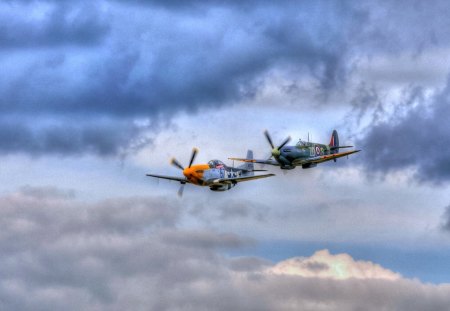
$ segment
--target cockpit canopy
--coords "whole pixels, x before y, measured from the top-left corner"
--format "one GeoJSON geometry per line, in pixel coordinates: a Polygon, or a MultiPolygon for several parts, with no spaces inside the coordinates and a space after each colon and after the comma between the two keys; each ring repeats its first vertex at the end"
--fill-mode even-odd
{"type": "Polygon", "coordinates": [[[303,141],[300,139],[299,140],[297,143],[297,146],[302,147],[307,146],[307,142],[303,141]]]}
{"type": "Polygon", "coordinates": [[[225,166],[225,165],[222,161],[218,160],[210,160],[208,163],[209,167],[212,168],[224,168],[225,166]]]}

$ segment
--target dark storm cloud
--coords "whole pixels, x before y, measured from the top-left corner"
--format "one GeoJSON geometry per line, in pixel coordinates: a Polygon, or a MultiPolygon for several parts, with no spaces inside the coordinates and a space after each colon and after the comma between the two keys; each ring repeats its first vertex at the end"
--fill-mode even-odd
{"type": "Polygon", "coordinates": [[[142,135],[142,131],[121,135],[110,135],[107,143],[101,134],[94,140],[78,139],[81,148],[72,148],[69,135],[60,135],[55,144],[49,144],[47,149],[37,139],[54,141],[49,132],[37,126],[50,120],[57,124],[63,123],[71,131],[84,132],[95,127],[96,119],[107,118],[113,125],[127,123],[132,124],[134,118],[145,119],[151,123],[158,119],[170,120],[173,115],[181,111],[194,113],[205,107],[217,107],[254,96],[265,84],[270,72],[289,69],[296,79],[304,78],[313,79],[322,93],[345,88],[347,77],[358,58],[381,53],[409,50],[419,51],[430,45],[444,44],[448,41],[447,22],[445,18],[431,18],[433,14],[446,10],[445,2],[427,6],[419,2],[389,3],[384,7],[372,3],[287,1],[275,5],[266,1],[231,1],[192,1],[9,1],[3,4],[5,20],[1,18],[0,39],[3,43],[0,58],[0,108],[3,118],[34,117],[32,131],[38,135],[29,135],[27,128],[18,128],[18,140],[4,139],[0,145],[2,153],[50,153],[67,154],[92,153],[100,155],[115,155],[130,145],[127,141],[142,135]],[[417,31],[410,31],[419,19],[430,21],[417,31]],[[91,121],[76,125],[72,121],[87,116],[91,121]]]}
{"type": "MultiPolygon", "coordinates": [[[[126,13],[110,13],[115,19],[110,23],[117,23],[109,41],[100,47],[110,50],[103,59],[87,60],[92,62],[81,74],[82,82],[71,94],[53,87],[72,80],[62,75],[66,73],[52,70],[42,64],[36,65],[24,75],[11,82],[18,89],[10,88],[9,99],[2,106],[5,112],[14,111],[29,113],[36,110],[37,100],[45,96],[45,101],[39,102],[39,112],[112,115],[117,116],[152,116],[160,111],[195,110],[200,105],[219,104],[251,95],[262,80],[257,78],[267,70],[285,64],[291,64],[315,76],[325,86],[332,86],[337,83],[344,70],[342,60],[338,55],[343,52],[346,33],[333,32],[334,22],[325,22],[322,28],[329,29],[331,33],[322,33],[306,23],[312,22],[310,17],[300,17],[278,8],[276,22],[271,23],[266,20],[267,10],[257,11],[248,16],[229,9],[220,14],[213,11],[211,6],[212,11],[200,16],[194,14],[194,21],[200,24],[186,27],[183,21],[189,22],[189,14],[179,16],[175,13],[162,13],[147,7],[148,16],[155,18],[153,22],[137,20],[127,24],[126,13]],[[38,88],[35,82],[47,77],[45,88],[38,88]],[[33,99],[24,89],[34,91],[33,99]],[[200,26],[210,24],[207,30],[200,26]],[[174,18],[170,25],[166,19],[174,18]],[[229,23],[228,19],[234,19],[235,23],[229,23]],[[299,28],[293,33],[292,28],[299,28]]],[[[69,63],[70,53],[66,53],[65,64],[69,63]]],[[[333,10],[333,4],[328,9],[333,10]]]]}
{"type": "Polygon", "coordinates": [[[33,48],[42,47],[46,48],[71,44],[78,46],[89,45],[100,43],[107,33],[109,28],[104,17],[98,11],[94,5],[89,5],[88,2],[81,2],[76,7],[63,3],[46,11],[43,18],[33,18],[31,14],[22,14],[7,7],[0,14],[0,51],[6,49],[33,48]]]}
{"type": "Polygon", "coordinates": [[[315,5],[290,2],[288,8],[259,5],[242,13],[234,6],[223,6],[218,2],[203,5],[200,13],[190,10],[177,11],[178,2],[171,5],[175,9],[161,10],[158,5],[140,6],[128,6],[126,2],[59,2],[53,1],[35,2],[11,1],[18,4],[17,9],[9,8],[0,36],[6,49],[0,61],[7,65],[0,75],[0,108],[5,119],[14,116],[35,117],[34,126],[49,120],[59,124],[64,119],[67,129],[52,137],[52,130],[18,126],[15,140],[6,135],[0,145],[3,153],[44,153],[77,154],[85,147],[83,153],[116,154],[128,145],[125,141],[139,134],[108,135],[110,141],[104,142],[105,135],[98,135],[98,140],[74,138],[80,143],[72,147],[70,135],[62,134],[74,131],[82,133],[96,127],[92,119],[108,117],[114,127],[116,122],[132,122],[133,118],[154,119],[159,117],[168,118],[179,111],[195,112],[201,107],[228,103],[253,95],[264,82],[265,73],[280,66],[290,66],[318,80],[324,89],[335,87],[345,74],[346,64],[340,55],[345,54],[345,43],[353,22],[347,23],[344,19],[353,20],[354,10],[339,11],[336,5],[324,2],[315,5]],[[38,10],[41,2],[50,6],[49,13],[30,21],[23,16],[31,15],[33,9],[38,10]],[[70,120],[89,115],[91,122],[79,126],[70,120]],[[317,11],[322,8],[328,12],[330,19],[321,19],[317,11]],[[311,9],[313,14],[299,13],[311,9]],[[31,49],[39,45],[39,50],[31,49]]]}
{"type": "Polygon", "coordinates": [[[70,122],[66,125],[52,125],[41,128],[36,128],[31,125],[23,124],[18,121],[14,124],[9,121],[4,121],[0,126],[0,153],[14,153],[22,152],[34,155],[44,155],[50,153],[62,155],[72,154],[71,155],[90,153],[101,156],[106,156],[114,154],[122,154],[135,143],[139,136],[140,128],[130,124],[110,123],[96,124],[98,123],[84,125],[70,122]]]}
{"type": "MultiPolygon", "coordinates": [[[[356,263],[348,256],[346,271],[360,270],[362,266],[372,268],[372,273],[363,274],[364,278],[333,279],[314,277],[328,268],[319,258],[298,258],[281,265],[287,274],[272,271],[273,263],[255,257],[225,258],[216,248],[245,246],[248,241],[235,235],[208,230],[193,232],[176,226],[184,211],[179,201],[156,197],[134,197],[114,199],[93,203],[80,202],[69,191],[51,187],[43,188],[26,187],[17,192],[0,196],[0,310],[16,310],[195,310],[358,310],[446,310],[449,304],[450,285],[431,285],[397,277],[393,279],[382,279],[387,275],[391,277],[394,273],[370,263],[356,263]],[[305,262],[309,277],[288,272],[298,270],[305,262]]],[[[337,265],[336,258],[329,254],[328,266],[337,265]]]]}
{"type": "Polygon", "coordinates": [[[376,122],[376,118],[373,126],[369,127],[363,138],[357,142],[358,147],[364,150],[361,154],[360,159],[369,172],[376,173],[385,173],[408,168],[416,170],[416,176],[419,180],[436,183],[446,182],[450,181],[450,123],[448,119],[450,112],[450,78],[445,88],[435,94],[429,99],[424,98],[423,91],[419,88],[415,88],[409,91],[403,102],[396,105],[396,112],[388,120],[376,122]]]}

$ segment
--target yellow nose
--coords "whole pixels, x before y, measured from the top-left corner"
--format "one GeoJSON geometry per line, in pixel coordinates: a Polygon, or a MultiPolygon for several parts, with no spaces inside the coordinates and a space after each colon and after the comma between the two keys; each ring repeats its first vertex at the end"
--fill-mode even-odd
{"type": "Polygon", "coordinates": [[[183,174],[190,182],[194,184],[198,184],[198,179],[197,174],[193,168],[192,167],[190,168],[186,168],[183,170],[183,174]]]}
{"type": "Polygon", "coordinates": [[[192,166],[189,168],[185,168],[183,171],[183,175],[192,183],[198,185],[202,183],[203,174],[204,170],[208,168],[208,166],[202,165],[194,165],[196,166],[192,166]]]}
{"type": "Polygon", "coordinates": [[[194,177],[195,172],[194,172],[193,168],[186,168],[183,170],[183,174],[186,178],[190,179],[193,175],[194,177]]]}

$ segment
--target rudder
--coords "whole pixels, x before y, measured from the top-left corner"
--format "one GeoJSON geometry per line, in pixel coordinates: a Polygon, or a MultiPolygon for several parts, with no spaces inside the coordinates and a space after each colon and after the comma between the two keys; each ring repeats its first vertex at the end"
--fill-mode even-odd
{"type": "MultiPolygon", "coordinates": [[[[237,168],[249,171],[253,171],[254,169],[254,163],[250,162],[245,162],[245,163],[237,167],[237,168]]],[[[246,159],[251,160],[253,160],[253,151],[248,149],[246,159]]]]}
{"type": "Polygon", "coordinates": [[[330,146],[330,154],[339,153],[339,139],[338,134],[336,130],[333,130],[333,133],[332,133],[329,146],[330,146]]]}

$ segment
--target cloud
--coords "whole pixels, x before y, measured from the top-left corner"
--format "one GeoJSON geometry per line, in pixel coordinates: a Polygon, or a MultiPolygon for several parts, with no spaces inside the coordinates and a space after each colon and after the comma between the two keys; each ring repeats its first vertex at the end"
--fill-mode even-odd
{"type": "MultiPolygon", "coordinates": [[[[216,277],[212,267],[215,261],[220,259],[211,251],[216,247],[239,247],[243,242],[236,236],[211,232],[189,232],[179,233],[176,227],[181,211],[180,201],[161,198],[132,197],[89,203],[78,201],[69,191],[56,188],[35,188],[28,186],[15,193],[0,197],[1,219],[0,250],[4,256],[0,260],[5,269],[1,270],[0,295],[1,306],[3,310],[23,309],[46,310],[70,305],[69,309],[107,309],[111,304],[120,309],[120,296],[125,294],[125,298],[133,300],[133,286],[138,286],[137,290],[143,293],[149,290],[167,286],[172,282],[193,282],[200,277],[216,277]],[[130,281],[130,288],[124,293],[121,288],[130,281]],[[207,275],[197,277],[203,270],[207,275]]],[[[145,299],[142,303],[152,302],[145,299]]]]}
{"type": "Polygon", "coordinates": [[[305,277],[328,278],[339,280],[352,279],[350,278],[361,279],[375,279],[396,280],[400,279],[400,275],[391,271],[385,269],[380,266],[370,262],[356,261],[350,256],[346,254],[342,254],[334,255],[330,254],[328,250],[318,251],[309,258],[298,257],[300,258],[294,258],[280,262],[273,267],[268,271],[279,275],[293,275],[305,277]]]}
{"type": "Polygon", "coordinates": [[[74,190],[69,189],[67,190],[48,186],[46,187],[33,187],[28,185],[21,187],[19,193],[25,197],[40,199],[70,199],[75,198],[76,195],[74,190]]]}
{"type": "Polygon", "coordinates": [[[450,125],[446,118],[450,113],[450,78],[444,89],[438,91],[428,99],[420,88],[415,88],[410,91],[403,102],[398,103],[392,116],[387,119],[380,121],[369,127],[364,135],[357,143],[358,147],[364,150],[361,154],[360,158],[363,164],[370,173],[387,173],[400,170],[409,169],[415,170],[415,176],[420,181],[435,183],[441,183],[450,181],[450,139],[448,133],[450,133],[450,125]],[[421,149],[426,153],[420,152],[421,149]]]}
{"type": "Polygon", "coordinates": [[[247,219],[253,219],[260,222],[264,222],[269,211],[269,207],[262,204],[256,204],[250,200],[244,198],[234,199],[231,198],[225,201],[218,201],[214,209],[208,208],[207,204],[196,204],[190,208],[190,214],[202,220],[206,223],[229,222],[247,219]]]}
{"type": "Polygon", "coordinates": [[[392,310],[445,310],[450,302],[450,284],[434,285],[404,278],[394,272],[368,261],[358,261],[345,254],[331,254],[326,250],[318,251],[310,257],[288,259],[275,264],[261,258],[253,257],[230,258],[222,254],[221,249],[245,246],[248,240],[233,234],[207,230],[195,230],[183,228],[178,224],[183,210],[178,200],[154,197],[134,197],[113,199],[97,202],[82,202],[71,191],[55,188],[34,188],[28,186],[17,192],[0,196],[0,247],[1,255],[0,306],[2,310],[51,310],[63,308],[69,310],[122,310],[131,308],[135,310],[228,310],[233,309],[256,310],[352,310],[362,308],[369,310],[387,309],[392,310]]]}
{"type": "Polygon", "coordinates": [[[450,231],[450,205],[448,206],[447,206],[444,213],[442,217],[443,218],[442,229],[446,231],[450,231]]]}
{"type": "MultiPolygon", "coordinates": [[[[285,84],[280,90],[287,93],[305,88],[317,90],[311,100],[321,102],[319,98],[352,91],[349,85],[355,80],[365,80],[356,70],[361,63],[377,64],[380,57],[405,53],[419,55],[431,47],[448,47],[447,20],[437,13],[447,10],[448,4],[444,1],[436,1],[435,5],[423,6],[419,1],[413,5],[393,3],[386,8],[368,3],[360,4],[344,1],[338,3],[285,1],[282,6],[260,1],[251,3],[214,1],[206,3],[194,1],[10,1],[2,5],[4,27],[0,27],[0,39],[3,43],[0,79],[0,105],[5,133],[0,142],[0,153],[5,154],[39,154],[116,156],[149,142],[148,131],[155,131],[160,123],[166,124],[178,113],[196,113],[205,109],[246,102],[274,82],[270,77],[280,75],[285,84]],[[414,28],[418,19],[431,21],[419,29],[414,28]],[[135,122],[148,125],[142,128],[136,127],[135,122]]],[[[334,109],[336,102],[329,99],[323,109],[334,109]]],[[[396,76],[388,66],[380,76],[396,76]]],[[[294,106],[304,106],[304,100],[295,99],[294,106]]]]}
{"type": "Polygon", "coordinates": [[[7,18],[10,22],[0,35],[8,48],[0,63],[4,69],[0,75],[0,108],[3,118],[9,120],[5,136],[0,142],[1,153],[50,154],[75,155],[85,153],[103,156],[120,154],[121,150],[128,148],[128,142],[143,135],[143,131],[133,131],[133,121],[142,120],[151,125],[160,120],[170,120],[173,115],[182,112],[194,113],[203,107],[216,107],[237,102],[253,96],[264,84],[266,74],[275,68],[293,67],[302,75],[317,81],[324,90],[333,88],[343,80],[347,67],[344,56],[347,37],[353,26],[345,25],[342,32],[336,30],[340,20],[351,17],[354,12],[350,8],[347,13],[336,11],[334,5],[322,3],[317,7],[306,4],[288,4],[294,10],[328,8],[331,19],[320,19],[320,27],[316,30],[314,17],[308,14],[295,15],[293,10],[262,4],[243,13],[234,6],[222,6],[215,3],[202,5],[201,13],[173,9],[163,10],[153,6],[133,6],[123,2],[97,3],[51,2],[34,2],[12,1],[16,4],[7,8],[7,18]],[[274,22],[269,22],[273,13],[274,22]]]}
{"type": "Polygon", "coordinates": [[[234,234],[226,234],[224,233],[220,234],[210,231],[190,231],[184,230],[182,231],[172,231],[162,234],[162,239],[167,243],[172,245],[176,245],[184,247],[216,248],[235,248],[245,246],[252,243],[250,240],[246,241],[240,237],[234,234]]]}
{"type": "Polygon", "coordinates": [[[139,145],[150,141],[148,137],[142,134],[151,127],[125,123],[123,122],[88,122],[69,124],[48,125],[40,127],[32,124],[22,123],[18,120],[12,123],[10,118],[0,125],[0,153],[6,154],[11,153],[27,153],[31,155],[43,155],[47,154],[68,155],[79,155],[88,153],[100,156],[120,155],[125,153],[133,147],[139,147],[139,145]]]}
{"type": "Polygon", "coordinates": [[[63,45],[88,46],[100,43],[106,36],[109,30],[106,20],[99,11],[96,6],[83,1],[76,5],[69,5],[69,1],[58,5],[52,5],[48,2],[43,1],[21,5],[12,5],[12,3],[18,1],[7,1],[11,3],[2,4],[2,9],[0,15],[0,50],[11,50],[24,48],[55,47],[63,45]],[[21,8],[24,11],[30,14],[18,14],[21,8]]]}

